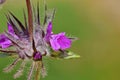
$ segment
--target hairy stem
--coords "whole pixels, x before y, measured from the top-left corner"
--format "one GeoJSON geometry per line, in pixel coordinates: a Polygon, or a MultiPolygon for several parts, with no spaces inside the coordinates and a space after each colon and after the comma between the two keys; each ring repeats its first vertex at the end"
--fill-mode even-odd
{"type": "Polygon", "coordinates": [[[35,79],[33,80],[40,80],[40,74],[42,65],[42,61],[40,61],[36,62],[36,64],[37,68],[36,66],[36,72],[35,79]]]}

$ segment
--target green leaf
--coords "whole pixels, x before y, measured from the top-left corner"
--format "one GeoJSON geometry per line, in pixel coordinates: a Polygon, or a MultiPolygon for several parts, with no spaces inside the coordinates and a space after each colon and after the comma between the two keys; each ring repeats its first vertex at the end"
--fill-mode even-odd
{"type": "Polygon", "coordinates": [[[80,55],[76,54],[73,52],[70,51],[68,52],[66,57],[63,58],[65,59],[69,59],[80,58],[80,55]]]}
{"type": "Polygon", "coordinates": [[[80,55],[73,53],[75,52],[67,51],[59,51],[61,52],[56,52],[52,53],[51,57],[52,57],[59,59],[69,59],[80,58],[80,55]]]}

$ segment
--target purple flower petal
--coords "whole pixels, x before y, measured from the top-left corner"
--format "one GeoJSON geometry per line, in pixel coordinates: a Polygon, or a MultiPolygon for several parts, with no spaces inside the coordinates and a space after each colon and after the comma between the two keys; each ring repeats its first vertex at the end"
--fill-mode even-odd
{"type": "Polygon", "coordinates": [[[71,45],[71,40],[70,39],[66,37],[64,32],[57,34],[52,34],[52,24],[51,21],[48,25],[45,37],[46,42],[50,42],[50,44],[54,51],[55,49],[56,51],[60,49],[64,50],[65,49],[69,48],[71,45]]]}
{"type": "Polygon", "coordinates": [[[12,42],[3,34],[1,34],[0,37],[0,47],[3,48],[7,48],[12,45],[12,42]]]}
{"type": "Polygon", "coordinates": [[[16,35],[12,26],[9,22],[8,24],[8,31],[14,38],[19,39],[17,35],[16,35]]]}
{"type": "Polygon", "coordinates": [[[47,31],[45,36],[45,40],[48,42],[52,32],[52,22],[51,22],[48,24],[47,31]]]}
{"type": "Polygon", "coordinates": [[[66,37],[64,32],[61,33],[52,35],[51,36],[50,41],[51,47],[55,50],[63,49],[62,50],[69,48],[71,45],[72,41],[66,37]]]}
{"type": "Polygon", "coordinates": [[[58,43],[56,38],[58,37],[56,35],[52,35],[52,39],[51,37],[50,42],[52,48],[57,51],[58,49],[59,51],[60,47],[59,43],[58,43]]]}
{"type": "MultiPolygon", "coordinates": [[[[4,34],[0,34],[0,47],[3,48],[7,48],[11,46],[12,44],[12,43],[4,34]]],[[[11,24],[8,23],[8,30],[9,34],[13,36],[14,38],[19,39],[17,35],[15,33],[13,28],[11,24]]]]}
{"type": "Polygon", "coordinates": [[[8,25],[8,29],[9,33],[14,34],[15,34],[14,31],[14,30],[11,24],[9,22],[8,25]]]}
{"type": "Polygon", "coordinates": [[[58,42],[61,47],[61,49],[64,49],[62,50],[69,48],[71,45],[71,40],[66,37],[63,33],[60,33],[59,35],[58,42]]]}

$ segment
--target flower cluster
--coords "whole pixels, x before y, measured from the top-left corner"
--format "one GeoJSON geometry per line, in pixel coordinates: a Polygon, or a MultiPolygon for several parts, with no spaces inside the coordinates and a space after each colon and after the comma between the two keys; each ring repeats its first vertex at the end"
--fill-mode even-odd
{"type": "MultiPolygon", "coordinates": [[[[46,39],[44,40],[48,43],[50,43],[51,48],[56,51],[60,50],[64,50],[70,47],[72,42],[71,38],[70,40],[66,35],[65,37],[65,32],[62,32],[58,34],[53,34],[52,29],[52,23],[50,22],[47,28],[47,31],[45,32],[47,32],[44,38],[46,39]]],[[[6,36],[5,34],[0,34],[0,47],[4,49],[5,48],[9,48],[9,47],[13,45],[11,44],[13,44],[11,40],[7,37],[6,36]]],[[[11,33],[11,36],[17,39],[18,39],[20,38],[16,35],[12,26],[9,22],[8,25],[8,31],[10,35],[11,33]]]]}
{"type": "Polygon", "coordinates": [[[39,80],[39,76],[40,72],[43,77],[46,76],[46,73],[44,65],[42,60],[44,56],[51,57],[59,59],[64,59],[77,58],[81,56],[74,54],[74,53],[67,50],[66,49],[70,48],[72,43],[72,42],[75,38],[66,37],[65,32],[57,33],[59,34],[54,34],[52,31],[52,21],[54,17],[55,10],[49,13],[47,13],[47,7],[45,4],[45,19],[43,24],[40,24],[39,7],[38,8],[39,4],[37,6],[37,15],[36,13],[32,11],[30,0],[26,0],[26,2],[28,13],[28,20],[26,20],[26,15],[24,11],[24,15],[25,25],[23,25],[21,21],[10,12],[9,13],[7,16],[8,22],[8,32],[7,30],[4,34],[0,34],[0,51],[3,52],[10,53],[14,55],[16,55],[17,58],[15,60],[11,65],[4,69],[4,72],[8,72],[12,70],[17,63],[21,60],[22,60],[22,63],[20,68],[14,76],[14,78],[16,78],[20,77],[24,70],[24,69],[26,62],[32,62],[29,74],[27,80],[31,80],[33,75],[34,70],[36,72],[35,79],[35,80],[39,80]],[[9,48],[12,47],[14,48],[9,48]]]}

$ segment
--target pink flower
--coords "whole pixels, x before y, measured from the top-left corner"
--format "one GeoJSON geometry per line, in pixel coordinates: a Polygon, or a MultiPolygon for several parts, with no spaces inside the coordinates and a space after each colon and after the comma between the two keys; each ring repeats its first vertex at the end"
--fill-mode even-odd
{"type": "Polygon", "coordinates": [[[47,30],[46,37],[45,35],[45,40],[48,42],[50,42],[50,44],[54,51],[55,49],[56,51],[60,49],[64,50],[65,49],[69,48],[71,45],[72,41],[66,36],[65,37],[65,32],[64,32],[57,34],[52,34],[52,24],[51,21],[48,25],[47,30]]]}
{"type": "Polygon", "coordinates": [[[0,34],[0,47],[3,48],[9,48],[7,47],[11,46],[12,42],[3,34],[0,34]]]}
{"type": "Polygon", "coordinates": [[[46,42],[49,42],[52,32],[52,25],[51,21],[48,25],[47,30],[47,34],[46,32],[45,38],[46,42]]]}
{"type": "Polygon", "coordinates": [[[63,50],[69,48],[70,48],[72,41],[68,38],[66,37],[64,32],[57,34],[55,34],[51,35],[50,41],[51,47],[54,49],[52,50],[57,50],[62,49],[63,50]]]}
{"type": "Polygon", "coordinates": [[[9,34],[11,34],[14,38],[19,39],[17,35],[16,35],[12,26],[9,22],[8,24],[8,30],[9,34]]]}
{"type": "MultiPolygon", "coordinates": [[[[4,35],[6,34],[0,34],[0,47],[3,48],[7,48],[11,46],[12,44],[12,42],[4,35]]],[[[9,34],[11,34],[14,38],[18,39],[18,38],[17,34],[16,36],[14,30],[11,24],[8,23],[8,30],[9,34]]]]}

